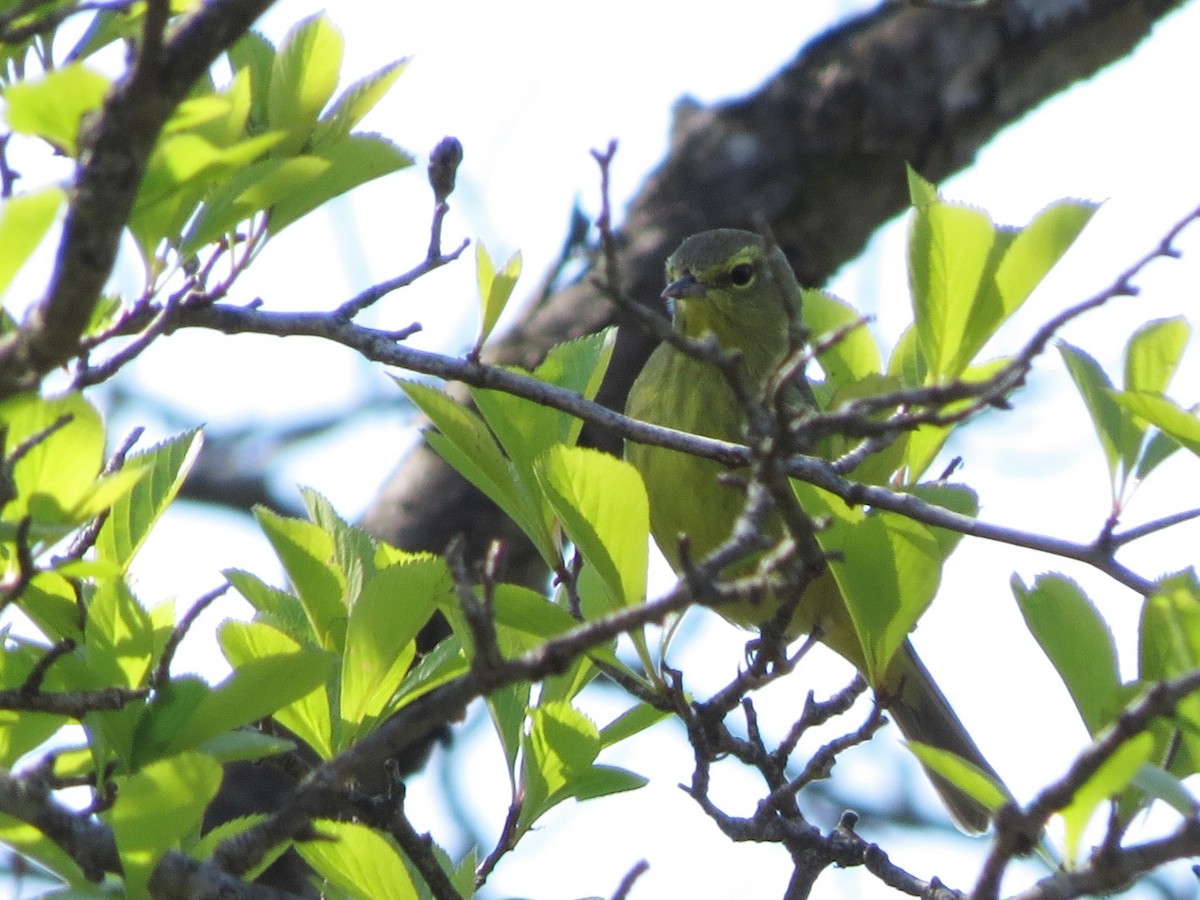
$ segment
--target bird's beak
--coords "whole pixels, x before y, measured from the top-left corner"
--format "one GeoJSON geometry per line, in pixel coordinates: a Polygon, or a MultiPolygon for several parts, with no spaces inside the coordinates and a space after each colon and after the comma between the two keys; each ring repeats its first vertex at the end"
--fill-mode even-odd
{"type": "Polygon", "coordinates": [[[664,299],[681,300],[699,297],[705,293],[705,287],[689,273],[685,273],[684,275],[668,284],[661,294],[664,299]]]}

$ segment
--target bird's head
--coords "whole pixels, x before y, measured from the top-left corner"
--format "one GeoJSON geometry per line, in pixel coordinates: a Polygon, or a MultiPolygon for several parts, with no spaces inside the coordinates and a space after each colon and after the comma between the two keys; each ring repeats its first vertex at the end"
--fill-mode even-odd
{"type": "Polygon", "coordinates": [[[745,349],[747,342],[756,343],[765,339],[784,339],[787,326],[786,303],[799,304],[799,288],[789,263],[781,250],[756,233],[734,229],[718,229],[699,233],[687,238],[666,262],[667,285],[661,295],[672,302],[676,327],[685,334],[696,338],[711,332],[725,349],[745,349]]]}

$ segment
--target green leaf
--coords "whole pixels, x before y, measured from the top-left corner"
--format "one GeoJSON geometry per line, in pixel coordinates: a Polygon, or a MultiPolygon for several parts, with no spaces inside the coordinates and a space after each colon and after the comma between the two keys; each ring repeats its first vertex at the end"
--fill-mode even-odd
{"type": "Polygon", "coordinates": [[[439,601],[453,590],[449,571],[443,559],[432,556],[385,568],[369,579],[351,609],[342,662],[340,712],[343,720],[354,727],[384,711],[408,671],[416,654],[415,637],[432,615],[439,601]]]}
{"type": "Polygon", "coordinates": [[[145,474],[130,492],[113,504],[96,540],[97,555],[102,559],[112,561],[124,572],[157,521],[177,495],[200,452],[203,436],[195,429],[131,457],[125,463],[141,469],[145,474]]]}
{"type": "Polygon", "coordinates": [[[520,483],[492,434],[482,419],[441,392],[427,385],[397,380],[399,385],[409,398],[437,427],[438,432],[426,432],[425,437],[430,446],[457,471],[499,506],[531,539],[546,563],[552,567],[558,564],[558,550],[540,506],[520,483]]]}
{"type": "MultiPolygon", "coordinates": [[[[42,713],[11,710],[0,710],[0,764],[9,772],[20,758],[40,745],[68,723],[67,717],[42,713]]],[[[10,640],[0,656],[0,687],[9,690],[21,689],[38,662],[44,658],[48,648],[34,643],[15,644],[10,640]]],[[[60,685],[43,683],[43,687],[57,689],[60,685]]]]}
{"type": "Polygon", "coordinates": [[[168,749],[174,752],[194,748],[215,737],[236,728],[269,716],[302,699],[325,684],[336,662],[329,653],[317,650],[300,650],[292,653],[270,655],[244,661],[222,682],[205,693],[188,722],[174,736],[168,749]]]}
{"type": "Polygon", "coordinates": [[[1083,351],[1064,342],[1059,342],[1059,348],[1070,373],[1084,400],[1108,462],[1111,480],[1116,489],[1119,474],[1132,470],[1141,446],[1143,431],[1114,397],[1111,381],[1092,357],[1083,351]]]}
{"type": "Polygon", "coordinates": [[[905,387],[918,387],[925,383],[928,372],[928,367],[924,359],[916,326],[912,325],[905,329],[898,340],[889,358],[887,374],[899,378],[905,387]]]}
{"type": "Polygon", "coordinates": [[[520,816],[521,824],[526,828],[553,806],[570,796],[570,784],[583,773],[590,769],[600,750],[600,738],[594,723],[567,702],[551,702],[542,704],[531,712],[531,724],[526,746],[525,775],[527,787],[526,802],[520,816]]]}
{"type": "MultiPolygon", "coordinates": [[[[1139,638],[1139,678],[1145,684],[1178,677],[1200,668],[1200,585],[1193,570],[1160,579],[1157,592],[1148,598],[1142,608],[1139,638]]],[[[1157,743],[1156,761],[1168,764],[1171,773],[1185,777],[1195,773],[1200,759],[1200,695],[1191,694],[1177,702],[1174,721],[1155,731],[1157,743]],[[1175,751],[1168,751],[1175,743],[1180,745],[1175,751]]]]}
{"type": "Polygon", "coordinates": [[[18,81],[9,85],[4,92],[8,125],[14,132],[41,137],[70,158],[78,157],[78,135],[85,116],[99,110],[111,83],[108,78],[77,63],[70,63],[51,71],[39,81],[18,81]]]}
{"type": "Polygon", "coordinates": [[[623,713],[601,730],[599,734],[602,747],[608,747],[631,737],[669,717],[671,714],[644,703],[639,703],[623,713]]]}
{"type": "Polygon", "coordinates": [[[649,783],[649,779],[624,768],[602,765],[594,765],[579,774],[571,782],[571,796],[578,800],[586,800],[638,789],[649,783]]]}
{"type": "Polygon", "coordinates": [[[1148,764],[1140,768],[1130,783],[1151,797],[1163,800],[1184,817],[1196,816],[1197,806],[1196,800],[1183,781],[1156,765],[1148,764]]]}
{"type": "Polygon", "coordinates": [[[1124,392],[1111,392],[1110,396],[1120,407],[1149,422],[1194,454],[1200,455],[1200,418],[1194,413],[1183,409],[1169,399],[1160,395],[1128,391],[1124,392]]]}
{"type": "Polygon", "coordinates": [[[481,306],[481,320],[480,333],[475,346],[477,352],[490,335],[511,295],[521,271],[522,260],[519,252],[514,254],[497,270],[495,264],[483,243],[479,241],[476,245],[477,283],[481,306]]]}
{"type": "Polygon", "coordinates": [[[313,824],[321,839],[296,843],[295,849],[318,874],[347,897],[369,897],[373,900],[417,900],[421,897],[399,848],[391,838],[362,824],[329,820],[317,820],[313,824]]]}
{"type": "Polygon", "coordinates": [[[982,348],[985,341],[1021,306],[1044,277],[1063,256],[1089,222],[1098,208],[1097,204],[1076,200],[1063,200],[1046,207],[1025,227],[1014,233],[995,271],[992,290],[988,291],[973,311],[970,332],[978,335],[978,342],[970,351],[970,358],[982,348]]]}
{"type": "Polygon", "coordinates": [[[605,586],[613,609],[642,602],[645,598],[649,524],[648,500],[639,473],[630,463],[605,453],[587,448],[556,445],[539,458],[538,473],[547,497],[563,524],[563,528],[589,564],[595,567],[605,586]]]}
{"type": "Polygon", "coordinates": [[[884,512],[869,516],[844,532],[839,558],[830,560],[830,568],[844,598],[864,653],[869,682],[878,684],[886,671],[892,657],[934,598],[940,580],[942,561],[939,544],[928,527],[902,516],[884,512]]]}
{"type": "Polygon", "coordinates": [[[1088,598],[1074,581],[1060,575],[1042,575],[1036,579],[1032,588],[1026,587],[1017,575],[1013,575],[1011,586],[1028,628],[1055,667],[1071,695],[1086,727],[1093,737],[1110,724],[1123,705],[1116,647],[1108,626],[1088,598]]]}
{"type": "Polygon", "coordinates": [[[949,751],[915,741],[907,741],[906,746],[926,768],[945,779],[975,800],[989,812],[993,814],[1012,798],[1003,785],[978,768],[949,751]]]}
{"type": "Polygon", "coordinates": [[[1124,386],[1127,391],[1160,394],[1165,392],[1176,370],[1190,336],[1190,325],[1182,316],[1172,318],[1155,320],[1145,323],[1133,335],[1126,346],[1124,386]]]}
{"type": "Polygon", "coordinates": [[[933,381],[941,383],[957,377],[970,359],[967,348],[976,342],[976,338],[968,333],[968,321],[987,272],[997,235],[995,227],[983,211],[940,201],[915,206],[909,230],[909,275],[916,326],[922,354],[933,381]]]}
{"type": "Polygon", "coordinates": [[[282,148],[282,154],[290,155],[301,149],[310,139],[319,115],[333,94],[338,82],[344,49],[343,37],[322,12],[301,20],[289,30],[275,56],[267,97],[267,117],[270,127],[288,131],[288,138],[282,148]]]}
{"type": "MultiPolygon", "coordinates": [[[[965,516],[974,518],[978,515],[979,507],[978,496],[974,490],[966,485],[943,482],[919,483],[906,491],[926,502],[965,516]]],[[[938,543],[942,559],[947,559],[960,542],[964,534],[960,532],[945,528],[931,528],[931,532],[938,543]]]]}
{"type": "Polygon", "coordinates": [[[239,570],[228,569],[221,572],[230,583],[257,611],[257,621],[262,621],[283,632],[299,646],[319,646],[319,641],[299,598],[289,592],[273,587],[252,574],[239,570]]]}
{"type": "Polygon", "coordinates": [[[117,580],[105,580],[99,583],[87,607],[88,613],[85,628],[85,651],[88,664],[103,678],[123,687],[138,687],[144,684],[154,660],[155,647],[153,623],[148,612],[142,607],[124,582],[117,580]]]}
{"type": "Polygon", "coordinates": [[[38,191],[11,197],[0,204],[0,297],[6,292],[13,279],[46,235],[65,199],[65,193],[60,187],[50,187],[38,191]]]}
{"type": "Polygon", "coordinates": [[[5,452],[10,453],[20,444],[40,435],[45,435],[14,465],[13,476],[17,497],[7,503],[0,514],[0,536],[10,541],[15,533],[15,524],[28,515],[34,520],[30,536],[36,541],[53,540],[102,511],[133,487],[143,472],[134,466],[110,476],[101,476],[105,438],[103,424],[97,411],[77,392],[45,400],[33,394],[16,395],[0,403],[0,425],[7,429],[5,452]],[[62,419],[66,424],[48,433],[62,419]]]}
{"type": "Polygon", "coordinates": [[[389,139],[376,134],[353,134],[343,139],[323,146],[318,155],[293,158],[287,164],[316,160],[311,175],[293,190],[279,195],[270,211],[270,227],[273,234],[277,234],[289,225],[323,204],[363,184],[413,165],[413,157],[389,139]]]}
{"type": "Polygon", "coordinates": [[[267,128],[267,106],[276,54],[274,46],[260,33],[252,31],[243,35],[227,52],[231,66],[238,75],[243,71],[249,72],[251,87],[251,106],[248,122],[251,133],[261,132],[267,128]]]}
{"type": "Polygon", "coordinates": [[[1126,741],[1112,756],[1107,759],[1093,775],[1076,793],[1071,802],[1061,813],[1065,827],[1065,847],[1068,866],[1074,864],[1083,832],[1098,806],[1107,799],[1115,797],[1126,788],[1148,760],[1154,743],[1151,733],[1143,732],[1126,741]]]}
{"type": "MultiPolygon", "coordinates": [[[[128,761],[129,769],[135,772],[147,764],[170,754],[169,750],[181,731],[193,717],[209,691],[209,686],[198,677],[185,677],[173,679],[156,689],[137,724],[133,742],[133,751],[128,761]]],[[[197,741],[175,749],[195,749],[197,741]]]]}
{"type": "Polygon", "coordinates": [[[296,851],[327,882],[347,896],[369,896],[374,900],[418,900],[421,896],[400,850],[389,836],[355,822],[336,822],[329,820],[317,820],[312,826],[320,836],[320,840],[302,841],[295,845],[296,851]]]}
{"type": "Polygon", "coordinates": [[[221,766],[214,760],[201,754],[186,753],[153,763],[135,774],[116,779],[117,785],[116,801],[104,817],[112,828],[125,877],[126,897],[148,897],[146,889],[152,872],[168,849],[175,847],[183,836],[198,829],[203,812],[219,787],[222,775],[221,766]]]}
{"type": "Polygon", "coordinates": [[[401,58],[384,66],[354,83],[341,93],[333,105],[318,123],[314,145],[315,149],[321,149],[326,143],[336,141],[348,135],[353,127],[384,97],[407,67],[409,59],[401,58]]]}
{"type": "MultiPolygon", "coordinates": [[[[324,760],[334,756],[332,720],[328,696],[324,686],[319,686],[274,713],[274,718],[297,737],[305,742],[324,760]]],[[[250,623],[231,621],[221,627],[218,637],[223,652],[230,665],[237,669],[255,660],[297,653],[301,648],[290,638],[281,632],[263,623],[250,623]]]]}
{"type": "Polygon", "coordinates": [[[346,586],[341,572],[333,562],[334,544],[332,537],[318,525],[298,519],[286,518],[260,507],[255,510],[256,518],[295,587],[303,604],[309,621],[322,647],[340,653],[343,647],[347,611],[344,599],[346,586]]]}
{"type": "MultiPolygon", "coordinates": [[[[878,344],[864,324],[844,334],[838,342],[821,353],[818,361],[832,383],[836,385],[849,384],[882,372],[882,355],[878,344]]],[[[836,332],[862,320],[862,314],[847,303],[823,291],[815,289],[804,289],[802,304],[804,322],[811,332],[814,345],[836,332]]]]}
{"type": "Polygon", "coordinates": [[[42,571],[37,573],[21,594],[20,605],[22,612],[27,615],[50,641],[57,642],[68,638],[80,643],[83,639],[76,591],[72,583],[57,572],[42,571]]]}
{"type": "Polygon", "coordinates": [[[79,891],[91,890],[93,886],[73,858],[40,828],[10,816],[0,813],[0,843],[25,857],[34,861],[79,891]]]}
{"type": "MultiPolygon", "coordinates": [[[[522,478],[532,478],[532,461],[555,443],[575,445],[583,421],[570,414],[505,392],[485,389],[471,389],[471,395],[485,420],[509,457],[518,467],[522,478]]],[[[548,384],[577,393],[586,399],[593,399],[605,375],[615,343],[616,329],[609,329],[556,345],[532,374],[548,384]]]]}

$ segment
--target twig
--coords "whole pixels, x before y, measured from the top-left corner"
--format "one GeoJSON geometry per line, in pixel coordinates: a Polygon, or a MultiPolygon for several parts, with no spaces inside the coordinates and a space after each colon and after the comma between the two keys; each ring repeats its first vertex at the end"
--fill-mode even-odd
{"type": "MultiPolygon", "coordinates": [[[[1180,701],[1200,689],[1200,671],[1194,671],[1180,677],[1153,685],[1142,700],[1121,712],[1110,729],[1077,758],[1064,777],[1043,789],[1026,809],[1022,810],[1011,804],[1001,809],[996,818],[996,839],[972,895],[979,900],[997,898],[1002,876],[1012,858],[1030,852],[1052,814],[1067,807],[1080,789],[1127,741],[1149,728],[1157,718],[1173,716],[1180,701]]],[[[1193,822],[1193,826],[1200,836],[1200,823],[1193,822]]]]}
{"type": "Polygon", "coordinates": [[[639,860],[626,874],[622,879],[612,896],[612,900],[626,900],[633,888],[637,879],[649,869],[649,863],[645,860],[639,860]]]}
{"type": "Polygon", "coordinates": [[[477,868],[475,875],[475,884],[477,888],[481,887],[486,881],[500,860],[515,847],[518,826],[523,807],[522,801],[515,798],[510,805],[499,837],[495,846],[477,868]]]}
{"type": "Polygon", "coordinates": [[[1118,534],[1113,534],[1109,536],[1107,543],[1113,550],[1139,539],[1193,519],[1200,517],[1200,508],[1182,511],[1132,528],[1118,534]]]}
{"type": "Polygon", "coordinates": [[[169,679],[169,669],[179,645],[199,616],[216,600],[222,596],[230,589],[231,585],[227,582],[201,595],[187,611],[173,629],[167,640],[156,668],[150,679],[149,686],[155,689],[161,689],[169,679]]]}

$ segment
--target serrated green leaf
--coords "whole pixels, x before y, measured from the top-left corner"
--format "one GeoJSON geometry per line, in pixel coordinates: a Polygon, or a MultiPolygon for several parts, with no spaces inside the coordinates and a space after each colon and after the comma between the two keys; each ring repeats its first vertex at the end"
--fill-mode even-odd
{"type": "Polygon", "coordinates": [[[869,516],[842,534],[839,555],[830,560],[830,568],[846,603],[863,651],[870,683],[878,685],[893,656],[934,598],[940,579],[942,562],[939,544],[928,527],[902,516],[884,512],[869,516]]]}
{"type": "Polygon", "coordinates": [[[1097,204],[1076,200],[1061,200],[1046,207],[1025,227],[1014,233],[996,269],[994,278],[995,314],[978,323],[981,339],[970,355],[981,349],[984,343],[1023,303],[1074,242],[1097,210],[1097,204]]]}
{"type": "Polygon", "coordinates": [[[1089,733],[1094,736],[1110,724],[1122,705],[1121,685],[1115,643],[1107,625],[1088,598],[1074,581],[1060,575],[1039,575],[1032,588],[1026,587],[1017,575],[1012,576],[1011,586],[1027,626],[1063,680],[1089,733]]]}
{"type": "MultiPolygon", "coordinates": [[[[224,624],[217,635],[225,658],[235,670],[256,660],[295,654],[301,651],[300,646],[281,632],[263,623],[249,623],[232,621],[224,624]]],[[[307,744],[324,760],[333,756],[333,732],[329,701],[325,687],[321,685],[274,713],[274,719],[307,744]]]]}
{"type": "Polygon", "coordinates": [[[299,598],[289,592],[273,587],[250,573],[233,569],[221,572],[231,585],[254,607],[258,614],[257,619],[283,632],[299,646],[319,646],[319,641],[299,598]]]}
{"type": "Polygon", "coordinates": [[[1110,392],[1109,396],[1121,408],[1151,423],[1194,454],[1200,455],[1200,418],[1196,414],[1183,409],[1168,398],[1154,394],[1127,392],[1110,392]]]}
{"type": "Polygon", "coordinates": [[[317,127],[314,148],[320,150],[328,143],[336,141],[348,135],[353,127],[384,97],[407,67],[409,59],[402,58],[389,63],[355,82],[342,92],[332,106],[322,117],[317,127]]]}
{"type": "Polygon", "coordinates": [[[1117,751],[1104,762],[1096,772],[1076,793],[1070,804],[1061,813],[1065,827],[1065,846],[1067,863],[1072,866],[1077,857],[1078,848],[1083,832],[1098,806],[1103,802],[1120,794],[1130,783],[1149,758],[1153,747],[1153,739],[1151,734],[1143,732],[1126,741],[1117,751]]]}
{"type": "Polygon", "coordinates": [[[111,84],[109,79],[79,63],[70,63],[50,71],[43,79],[19,81],[8,86],[4,94],[8,125],[14,132],[40,137],[71,158],[78,156],[78,136],[84,117],[98,110],[111,84]]]}
{"type": "MultiPolygon", "coordinates": [[[[878,343],[863,324],[846,333],[836,344],[821,352],[818,361],[832,383],[836,385],[849,384],[880,373],[882,369],[882,357],[878,343]]],[[[823,291],[815,289],[804,289],[802,304],[804,322],[811,331],[815,343],[862,320],[862,314],[845,302],[823,291]]]]}
{"type": "Polygon", "coordinates": [[[932,381],[942,383],[958,376],[969,360],[966,349],[976,341],[968,331],[968,321],[988,270],[997,236],[996,228],[984,212],[964,206],[937,201],[914,208],[909,231],[909,276],[918,340],[932,381]]]}
{"type": "Polygon", "coordinates": [[[97,553],[100,558],[114,563],[123,572],[143,544],[151,529],[176,496],[199,454],[203,438],[199,431],[190,431],[127,459],[127,464],[140,468],[145,474],[130,492],[113,504],[96,540],[97,553]]]}
{"type": "Polygon", "coordinates": [[[390,838],[361,824],[318,819],[313,826],[322,839],[297,843],[295,847],[305,861],[323,878],[347,896],[369,897],[373,900],[417,900],[420,896],[400,850],[390,838]]]}
{"type": "Polygon", "coordinates": [[[117,779],[116,801],[104,817],[112,828],[125,877],[126,897],[148,897],[146,889],[153,870],[167,850],[175,847],[184,835],[199,828],[201,816],[220,785],[222,774],[220,765],[213,759],[197,753],[187,753],[154,762],[135,774],[117,779]]]}
{"type": "Polygon", "coordinates": [[[74,859],[40,828],[0,812],[0,843],[27,858],[34,861],[76,889],[87,890],[93,886],[74,859]]]}
{"type": "Polygon", "coordinates": [[[153,663],[155,648],[153,623],[149,614],[140,604],[123,581],[113,580],[99,583],[88,605],[88,613],[85,628],[85,652],[89,667],[102,679],[124,687],[138,687],[143,685],[153,663]]]}
{"type": "Polygon", "coordinates": [[[271,42],[260,33],[252,31],[243,35],[228,51],[229,61],[236,74],[244,70],[249,73],[251,86],[251,107],[248,123],[252,134],[267,129],[267,109],[271,79],[275,58],[275,49],[271,42]]]}
{"type": "Polygon", "coordinates": [[[378,572],[369,579],[351,609],[342,661],[340,710],[343,721],[351,726],[345,739],[350,740],[358,736],[357,726],[385,711],[416,656],[415,639],[419,631],[430,619],[439,601],[451,592],[452,584],[448,568],[442,558],[432,558],[395,565],[378,572]]]}
{"type": "Polygon", "coordinates": [[[549,500],[569,537],[604,582],[612,609],[642,602],[645,596],[649,519],[648,502],[644,486],[636,469],[628,462],[593,449],[558,445],[550,448],[538,461],[538,476],[549,500]]]}
{"type": "Polygon", "coordinates": [[[78,392],[54,398],[45,399],[33,394],[16,395],[0,403],[0,423],[6,430],[5,454],[10,454],[16,447],[41,435],[46,435],[28,450],[13,468],[13,481],[17,496],[6,504],[0,514],[4,522],[15,523],[31,515],[37,524],[70,526],[85,520],[78,512],[95,492],[103,462],[104,428],[98,412],[78,392]],[[49,432],[62,419],[65,424],[49,432]]]}
{"type": "Polygon", "coordinates": [[[319,115],[333,94],[338,82],[344,49],[344,39],[323,12],[301,19],[289,30],[275,56],[267,96],[267,118],[269,126],[288,132],[288,137],[281,150],[286,155],[290,155],[301,149],[310,139],[319,115]]]}
{"type": "Polygon", "coordinates": [[[322,647],[340,653],[343,648],[347,611],[344,599],[346,585],[339,569],[334,563],[334,542],[332,537],[316,524],[297,519],[283,517],[261,507],[254,511],[259,524],[285,569],[303,604],[310,623],[322,647]]]}
{"type": "Polygon", "coordinates": [[[558,548],[548,529],[546,517],[541,508],[522,486],[497,442],[482,419],[438,390],[427,385],[396,380],[409,399],[437,426],[438,432],[426,432],[426,442],[456,470],[500,507],[531,539],[546,563],[552,567],[558,564],[558,548]]]}
{"type": "Polygon", "coordinates": [[[519,252],[515,253],[498,270],[483,242],[476,242],[477,284],[481,307],[481,319],[480,332],[476,344],[477,351],[489,337],[506,305],[511,295],[521,271],[522,259],[519,252]]]}
{"type": "Polygon", "coordinates": [[[38,191],[11,197],[0,204],[0,296],[4,295],[13,279],[46,235],[65,199],[65,192],[60,187],[49,187],[38,191]]]}
{"type": "Polygon", "coordinates": [[[303,489],[302,495],[310,520],[329,535],[332,542],[333,560],[343,586],[342,602],[347,611],[356,603],[363,586],[375,571],[375,561],[378,543],[363,530],[350,525],[336,511],[326,498],[311,489],[303,489]]]}
{"type": "Polygon", "coordinates": [[[244,661],[221,683],[206,691],[190,719],[174,735],[168,749],[173,752],[194,748],[230,730],[277,713],[281,709],[302,699],[324,685],[335,664],[334,658],[326,652],[315,650],[300,650],[293,653],[270,655],[244,661]]]}
{"type": "Polygon", "coordinates": [[[1111,382],[1095,360],[1082,350],[1060,341],[1059,348],[1070,373],[1084,401],[1104,451],[1115,490],[1121,473],[1132,470],[1141,446],[1143,431],[1114,398],[1111,382]]]}
{"type": "Polygon", "coordinates": [[[521,814],[521,825],[526,828],[555,804],[569,796],[569,785],[591,767],[600,749],[599,734],[594,724],[583,714],[566,702],[544,702],[531,712],[531,723],[526,747],[525,764],[526,801],[521,814]]]}
{"type": "MultiPolygon", "coordinates": [[[[1160,579],[1157,592],[1148,598],[1143,605],[1139,633],[1139,676],[1141,683],[1147,684],[1180,676],[1200,668],[1200,585],[1193,570],[1160,579]]],[[[1200,695],[1191,694],[1177,702],[1173,720],[1164,722],[1162,727],[1155,730],[1157,744],[1156,761],[1168,766],[1171,773],[1184,777],[1194,774],[1200,761],[1200,695]],[[1173,747],[1168,760],[1167,747],[1173,747]]]]}
{"type": "Polygon", "coordinates": [[[389,139],[377,134],[358,133],[323,146],[318,155],[293,158],[288,164],[303,160],[315,160],[319,163],[311,176],[293,190],[279,196],[270,209],[269,218],[271,232],[276,235],[289,225],[323,204],[363,184],[413,165],[413,157],[389,139]]]}
{"type": "Polygon", "coordinates": [[[1137,329],[1126,346],[1124,386],[1127,391],[1161,394],[1165,392],[1176,370],[1190,336],[1190,324],[1181,316],[1147,322],[1137,329]]]}

